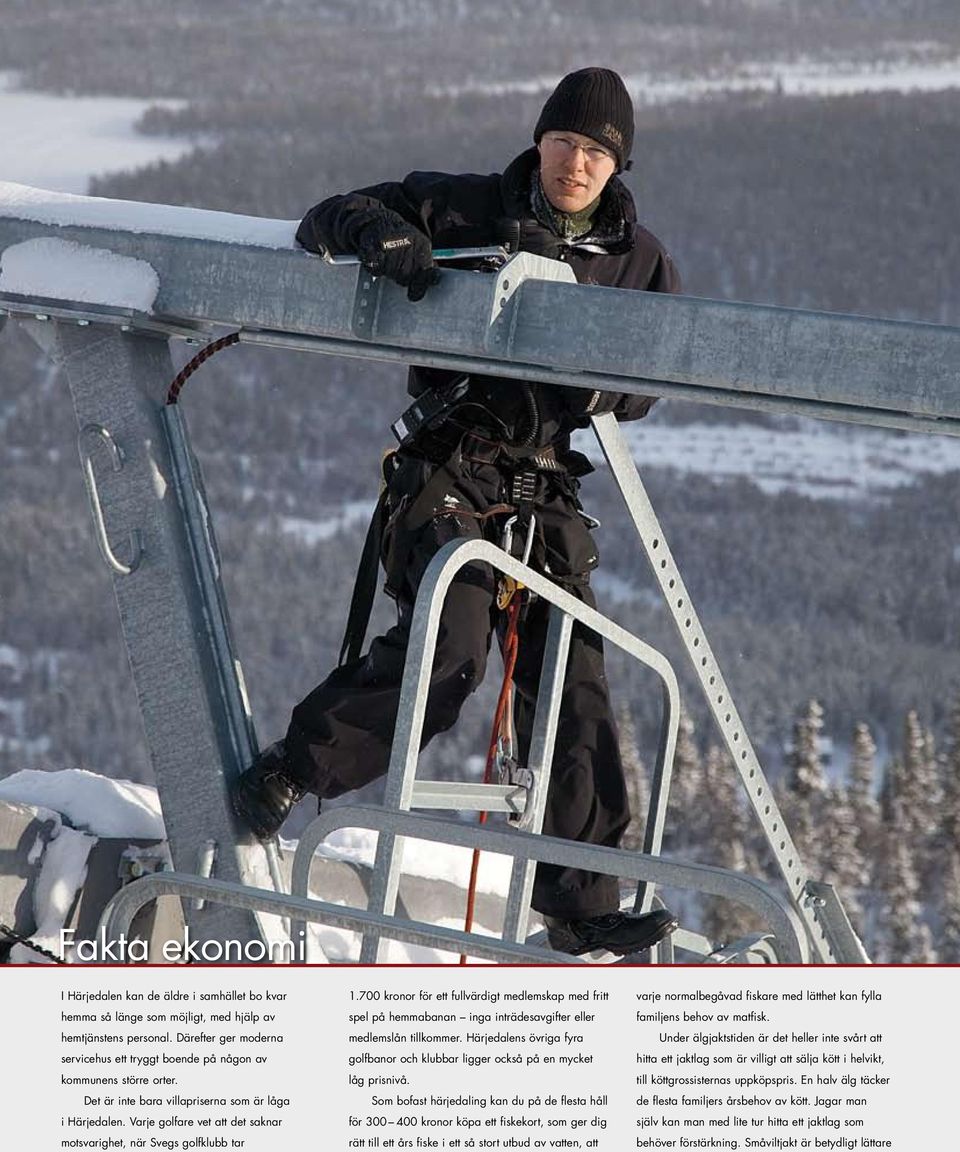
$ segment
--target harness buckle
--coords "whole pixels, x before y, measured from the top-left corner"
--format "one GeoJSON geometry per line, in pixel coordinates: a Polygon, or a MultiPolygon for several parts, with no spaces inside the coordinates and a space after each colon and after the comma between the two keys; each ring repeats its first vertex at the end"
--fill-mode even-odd
{"type": "Polygon", "coordinates": [[[517,506],[522,510],[533,503],[536,495],[537,477],[537,472],[533,470],[525,470],[514,473],[511,480],[510,497],[510,502],[517,506]]]}

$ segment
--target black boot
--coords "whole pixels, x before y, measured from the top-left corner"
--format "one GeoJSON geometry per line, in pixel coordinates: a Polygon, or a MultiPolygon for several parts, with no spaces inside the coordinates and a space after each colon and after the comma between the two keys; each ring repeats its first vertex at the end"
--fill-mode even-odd
{"type": "Polygon", "coordinates": [[[622,956],[639,952],[651,947],[674,931],[678,923],[676,916],[666,909],[658,909],[648,913],[640,914],[619,911],[581,920],[563,920],[547,916],[543,917],[550,946],[553,950],[579,955],[597,950],[604,950],[622,956]]]}
{"type": "Polygon", "coordinates": [[[251,766],[241,774],[231,789],[231,802],[236,814],[258,840],[267,841],[276,834],[292,810],[307,792],[291,775],[285,761],[283,741],[279,741],[260,753],[251,766]]]}

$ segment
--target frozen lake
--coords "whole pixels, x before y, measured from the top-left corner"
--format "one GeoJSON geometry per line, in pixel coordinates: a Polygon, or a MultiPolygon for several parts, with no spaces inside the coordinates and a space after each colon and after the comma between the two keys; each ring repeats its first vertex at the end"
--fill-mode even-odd
{"type": "Polygon", "coordinates": [[[161,159],[175,160],[191,149],[194,141],[140,135],[134,126],[153,103],[175,108],[179,102],[106,97],[61,96],[18,89],[16,74],[0,73],[0,171],[4,180],[56,191],[86,194],[90,177],[118,170],[140,167],[161,159]]]}
{"type": "MultiPolygon", "coordinates": [[[[667,73],[625,73],[624,80],[638,106],[704,100],[741,92],[762,92],[779,95],[827,98],[868,93],[894,92],[904,94],[942,92],[960,88],[960,58],[945,55],[941,45],[919,43],[902,46],[910,51],[878,60],[819,60],[801,56],[794,59],[749,61],[732,67],[724,63],[699,75],[671,75],[667,73]]],[[[429,95],[457,96],[465,94],[509,95],[515,92],[530,95],[548,94],[560,79],[560,74],[530,76],[506,81],[466,80],[458,84],[426,87],[429,95]]]]}

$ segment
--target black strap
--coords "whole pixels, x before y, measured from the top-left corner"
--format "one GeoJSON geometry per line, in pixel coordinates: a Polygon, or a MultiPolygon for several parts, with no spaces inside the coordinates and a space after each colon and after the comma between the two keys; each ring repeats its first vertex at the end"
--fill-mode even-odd
{"type": "MultiPolygon", "coordinates": [[[[378,581],[378,574],[387,520],[386,509],[389,493],[389,481],[385,462],[385,484],[372,515],[359,563],[338,662],[339,666],[359,658],[366,635],[378,581]]],[[[460,458],[459,444],[449,458],[432,476],[402,516],[402,523],[395,524],[387,571],[387,592],[393,595],[405,569],[407,557],[415,535],[436,513],[437,504],[455,476],[455,468],[460,458]]]]}
{"type": "Polygon", "coordinates": [[[376,591],[381,545],[385,523],[385,512],[388,489],[384,487],[375,506],[367,532],[356,577],[339,657],[338,665],[358,659],[364,642],[376,591]]]}

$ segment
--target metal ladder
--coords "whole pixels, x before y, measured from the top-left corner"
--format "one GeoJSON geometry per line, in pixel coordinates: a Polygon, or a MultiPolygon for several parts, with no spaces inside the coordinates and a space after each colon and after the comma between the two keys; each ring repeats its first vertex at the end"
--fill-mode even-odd
{"type": "MultiPolygon", "coordinates": [[[[574,620],[591,629],[654,671],[661,681],[663,716],[652,789],[651,815],[644,847],[651,855],[659,853],[679,719],[679,691],[673,670],[663,655],[491,543],[480,540],[458,540],[445,545],[432,560],[422,580],[414,612],[384,800],[386,810],[405,813],[415,808],[505,812],[516,818],[517,835],[540,833],[558,723],[564,675],[574,620]],[[528,761],[526,785],[423,781],[416,776],[430,678],[444,597],[457,571],[471,562],[484,562],[552,604],[528,761]]],[[[403,840],[386,831],[379,836],[368,909],[387,916],[395,910],[402,860],[403,840]]],[[[518,942],[525,940],[535,864],[518,859],[514,862],[506,904],[502,938],[518,942]]],[[[377,933],[367,933],[361,951],[361,962],[376,963],[379,943],[377,933]]],[[[639,902],[648,908],[652,889],[639,902]]]]}
{"type": "MultiPolygon", "coordinates": [[[[290,917],[293,936],[276,949],[273,962],[302,962],[297,946],[304,939],[307,922],[362,932],[369,930],[394,940],[467,954],[501,963],[584,964],[586,959],[547,950],[530,941],[519,943],[325,901],[307,895],[310,861],[318,846],[332,833],[343,828],[357,828],[472,849],[515,855],[525,860],[567,864],[627,879],[726,897],[748,906],[770,929],[704,958],[707,963],[727,963],[747,957],[761,962],[808,963],[811,959],[807,932],[790,899],[766,881],[706,865],[675,862],[635,852],[467,824],[433,815],[387,810],[380,806],[344,805],[320,814],[303,833],[293,861],[292,894],[286,895],[268,889],[176,872],[150,873],[116,892],[102,914],[96,937],[112,944],[129,937],[132,920],[143,906],[165,894],[276,918],[290,917]]],[[[265,959],[263,947],[254,958],[265,959]]]]}

